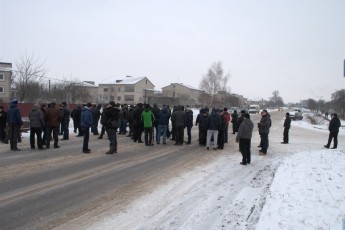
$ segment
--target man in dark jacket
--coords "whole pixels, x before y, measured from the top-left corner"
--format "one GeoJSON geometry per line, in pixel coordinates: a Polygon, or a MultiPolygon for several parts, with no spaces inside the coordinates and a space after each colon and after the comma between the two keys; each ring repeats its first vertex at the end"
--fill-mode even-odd
{"type": "Polygon", "coordinates": [[[120,109],[116,107],[116,105],[114,101],[109,101],[109,106],[105,109],[103,113],[104,115],[104,124],[108,134],[109,140],[109,150],[105,153],[108,154],[112,154],[117,153],[117,141],[116,132],[118,127],[119,121],[119,119],[120,109]]]}
{"type": "Polygon", "coordinates": [[[253,127],[254,127],[253,123],[250,119],[250,115],[247,113],[245,113],[237,134],[236,138],[236,142],[239,143],[239,147],[242,155],[242,162],[239,163],[243,165],[250,164],[251,160],[251,142],[253,127]]]}
{"type": "Polygon", "coordinates": [[[101,114],[100,109],[101,111],[102,105],[100,104],[96,105],[98,106],[94,105],[93,106],[91,110],[93,121],[91,129],[91,132],[95,135],[99,135],[98,130],[98,125],[100,118],[101,114]]]}
{"type": "Polygon", "coordinates": [[[207,127],[208,109],[206,108],[200,110],[200,115],[199,113],[196,119],[196,125],[198,126],[199,132],[199,146],[201,147],[206,146],[207,128],[207,127]]]}
{"type": "Polygon", "coordinates": [[[63,134],[63,138],[60,140],[69,140],[69,129],[70,113],[70,109],[68,107],[66,102],[62,102],[61,105],[60,111],[62,115],[61,126],[61,131],[63,134]]]}
{"type": "Polygon", "coordinates": [[[61,114],[58,108],[56,108],[56,104],[55,102],[51,102],[45,113],[47,129],[47,138],[46,147],[47,149],[51,147],[50,146],[51,134],[53,133],[54,144],[54,148],[59,148],[58,142],[59,138],[58,140],[59,125],[61,120],[62,119],[61,114]]]}
{"type": "Polygon", "coordinates": [[[29,114],[30,126],[30,141],[31,149],[35,149],[35,134],[37,137],[37,143],[38,149],[42,150],[43,148],[42,135],[42,131],[45,126],[44,116],[42,111],[40,108],[39,104],[35,104],[29,114]]]}
{"type": "Polygon", "coordinates": [[[175,137],[175,144],[173,145],[183,145],[184,139],[184,129],[186,126],[186,119],[187,121],[185,110],[184,112],[184,108],[182,105],[178,105],[172,114],[171,118],[172,122],[173,125],[174,123],[175,137]]]}
{"type": "Polygon", "coordinates": [[[7,116],[7,112],[5,111],[3,106],[0,106],[0,142],[1,140],[4,144],[6,141],[6,130],[7,116]]]}
{"type": "Polygon", "coordinates": [[[135,108],[133,112],[133,140],[134,142],[143,143],[142,138],[143,127],[143,123],[141,119],[141,115],[143,111],[143,107],[142,103],[138,103],[135,108]]]}
{"type": "Polygon", "coordinates": [[[10,108],[8,109],[7,116],[9,128],[9,133],[10,149],[14,151],[20,151],[19,147],[18,149],[17,146],[18,137],[20,134],[20,129],[22,125],[23,124],[20,109],[17,107],[18,101],[15,99],[11,101],[10,108]]]}
{"type": "Polygon", "coordinates": [[[217,145],[218,133],[219,127],[221,123],[221,119],[216,109],[212,109],[212,111],[210,115],[208,116],[207,121],[207,139],[206,146],[207,150],[209,150],[211,139],[212,135],[213,137],[213,150],[217,150],[217,145]]]}
{"type": "Polygon", "coordinates": [[[193,112],[192,110],[188,108],[188,107],[187,105],[186,112],[186,121],[187,135],[188,139],[185,143],[187,144],[191,144],[191,130],[193,126],[193,112]]]}
{"type": "Polygon", "coordinates": [[[158,136],[158,116],[160,112],[160,109],[156,103],[154,103],[152,108],[151,110],[154,116],[154,128],[156,133],[155,137],[157,142],[158,136]]]}
{"type": "Polygon", "coordinates": [[[159,144],[160,144],[161,134],[163,134],[163,144],[166,144],[167,135],[167,131],[170,117],[170,112],[169,112],[167,107],[165,106],[163,106],[163,107],[159,113],[158,116],[158,129],[156,143],[159,144]]]}
{"type": "Polygon", "coordinates": [[[82,149],[83,153],[90,153],[91,151],[88,146],[89,141],[90,129],[91,125],[92,127],[93,120],[91,110],[92,104],[89,102],[82,108],[81,113],[81,128],[83,131],[84,136],[83,141],[83,145],[82,149]]]}
{"type": "Polygon", "coordinates": [[[235,134],[238,130],[238,115],[237,110],[234,110],[233,114],[231,114],[231,122],[233,125],[232,124],[233,130],[233,134],[235,134]]]}
{"type": "Polygon", "coordinates": [[[334,144],[332,149],[336,149],[338,144],[338,137],[339,129],[341,125],[340,119],[339,119],[337,114],[335,113],[333,113],[332,116],[332,118],[329,125],[329,136],[327,145],[323,146],[326,148],[330,148],[330,147],[332,140],[333,138],[334,140],[334,144]]]}
{"type": "Polygon", "coordinates": [[[269,145],[269,141],[268,137],[271,125],[271,120],[270,116],[267,111],[268,110],[263,110],[261,113],[261,117],[262,115],[259,125],[258,123],[260,138],[261,136],[261,150],[259,150],[260,154],[258,155],[265,155],[267,154],[267,150],[269,145]]]}
{"type": "Polygon", "coordinates": [[[283,142],[280,143],[284,144],[288,144],[289,142],[289,130],[291,126],[291,121],[290,114],[288,113],[286,113],[286,117],[284,123],[284,129],[283,138],[283,142]]]}

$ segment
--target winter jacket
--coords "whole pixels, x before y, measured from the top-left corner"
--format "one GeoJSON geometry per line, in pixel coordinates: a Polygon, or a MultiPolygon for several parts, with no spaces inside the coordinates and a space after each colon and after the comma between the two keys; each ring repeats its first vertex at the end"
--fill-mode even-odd
{"type": "Polygon", "coordinates": [[[187,109],[186,112],[186,126],[190,128],[193,127],[193,111],[189,109],[187,109]]]}
{"type": "Polygon", "coordinates": [[[219,130],[219,128],[221,124],[221,120],[220,115],[215,111],[217,110],[212,110],[211,114],[208,116],[207,123],[207,130],[219,130]]]}
{"type": "Polygon", "coordinates": [[[7,112],[7,116],[8,124],[12,125],[14,124],[18,125],[22,125],[23,124],[20,110],[19,109],[17,106],[17,104],[11,103],[10,107],[7,112]]]}
{"type": "Polygon", "coordinates": [[[182,106],[178,105],[180,106],[177,106],[175,111],[173,112],[171,117],[172,123],[173,123],[175,127],[186,127],[186,122],[187,118],[186,117],[186,113],[182,110],[182,106]]]}
{"type": "Polygon", "coordinates": [[[208,117],[207,113],[205,113],[201,115],[199,121],[199,130],[202,132],[206,132],[208,127],[208,117]]]}
{"type": "Polygon", "coordinates": [[[61,115],[59,111],[60,110],[55,107],[48,107],[45,112],[45,115],[44,113],[47,122],[46,123],[47,126],[52,127],[58,127],[62,118],[61,119],[61,115]]]}
{"type": "Polygon", "coordinates": [[[262,116],[262,117],[259,124],[259,133],[266,134],[268,134],[270,130],[271,124],[271,119],[269,114],[267,113],[266,115],[262,116]]]}
{"type": "Polygon", "coordinates": [[[103,110],[102,116],[102,120],[103,124],[107,129],[111,128],[112,129],[116,128],[112,126],[111,122],[114,121],[118,121],[119,119],[120,113],[120,109],[116,107],[110,106],[103,110]]]}
{"type": "Polygon", "coordinates": [[[332,132],[339,132],[339,129],[341,125],[340,119],[336,116],[333,116],[330,122],[329,127],[329,131],[332,132]]]}
{"type": "Polygon", "coordinates": [[[30,112],[29,115],[30,127],[33,128],[41,128],[45,127],[45,125],[44,116],[42,110],[38,107],[34,106],[30,112]]]}
{"type": "Polygon", "coordinates": [[[224,110],[223,115],[226,121],[226,125],[229,125],[231,119],[230,115],[226,110],[225,112],[224,110]]]}
{"type": "Polygon", "coordinates": [[[152,112],[149,108],[144,108],[146,109],[142,112],[141,117],[142,122],[143,120],[144,128],[149,128],[153,127],[155,118],[154,119],[154,114],[152,112]]]}
{"type": "Polygon", "coordinates": [[[239,141],[241,139],[251,139],[252,137],[252,133],[254,126],[253,122],[249,119],[248,118],[244,118],[240,126],[239,127],[238,132],[236,137],[236,141],[239,141]]]}
{"type": "Polygon", "coordinates": [[[1,112],[0,113],[0,128],[4,129],[6,127],[7,117],[7,112],[3,111],[1,112]]]}
{"type": "Polygon", "coordinates": [[[86,106],[84,106],[81,110],[81,123],[80,123],[82,127],[84,127],[88,128],[92,126],[93,120],[91,110],[86,106]]]}
{"type": "Polygon", "coordinates": [[[163,107],[158,115],[158,125],[169,125],[169,122],[170,114],[167,108],[168,107],[163,107]]]}
{"type": "Polygon", "coordinates": [[[160,110],[156,104],[154,104],[152,108],[152,112],[154,116],[155,120],[154,122],[154,126],[157,126],[158,124],[158,116],[160,112],[160,110]]]}
{"type": "Polygon", "coordinates": [[[70,113],[71,115],[70,109],[66,106],[65,106],[61,108],[61,112],[63,112],[62,114],[62,118],[61,122],[63,123],[67,123],[65,124],[69,123],[70,119],[70,113]]]}
{"type": "Polygon", "coordinates": [[[99,121],[101,115],[100,108],[99,106],[92,108],[91,112],[92,114],[93,120],[95,121],[99,121]]]}
{"type": "Polygon", "coordinates": [[[291,126],[291,118],[288,116],[286,116],[286,118],[284,122],[284,128],[290,128],[291,126]]]}

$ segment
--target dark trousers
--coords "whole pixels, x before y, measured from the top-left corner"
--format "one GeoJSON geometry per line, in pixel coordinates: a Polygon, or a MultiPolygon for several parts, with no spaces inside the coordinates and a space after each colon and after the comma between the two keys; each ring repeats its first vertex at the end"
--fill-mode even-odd
{"type": "Polygon", "coordinates": [[[327,146],[330,147],[332,140],[333,139],[334,139],[334,143],[333,147],[336,148],[337,148],[338,142],[338,132],[330,132],[329,135],[327,146]]]}
{"type": "Polygon", "coordinates": [[[269,144],[268,133],[262,133],[260,134],[261,138],[261,146],[263,151],[266,152],[267,152],[267,151],[269,144]]]}
{"type": "Polygon", "coordinates": [[[119,134],[126,134],[127,132],[127,119],[120,119],[119,130],[119,134]]]}
{"type": "Polygon", "coordinates": [[[199,145],[204,146],[206,146],[207,134],[207,130],[199,130],[199,145]]]}
{"type": "Polygon", "coordinates": [[[187,133],[188,141],[186,142],[191,143],[191,131],[192,127],[187,127],[187,133]]]}
{"type": "Polygon", "coordinates": [[[144,128],[145,134],[145,145],[152,145],[153,132],[153,128],[151,127],[147,127],[149,128],[144,128]]]}
{"type": "Polygon", "coordinates": [[[81,150],[85,151],[89,150],[88,146],[89,142],[90,128],[88,127],[81,127],[83,132],[83,149],[81,150]]]}
{"type": "Polygon", "coordinates": [[[117,129],[109,128],[107,130],[108,138],[109,136],[110,147],[116,148],[117,151],[117,138],[116,133],[117,129]]]}
{"type": "Polygon", "coordinates": [[[94,135],[98,135],[99,134],[98,131],[98,124],[99,120],[98,119],[94,119],[92,124],[91,131],[94,135]]]}
{"type": "Polygon", "coordinates": [[[222,130],[218,132],[218,137],[217,141],[218,147],[219,149],[223,149],[224,147],[224,140],[225,142],[224,135],[224,130],[222,130]]]}
{"type": "Polygon", "coordinates": [[[61,127],[63,135],[63,139],[69,139],[69,122],[62,122],[61,125],[61,127]]]}
{"type": "Polygon", "coordinates": [[[228,125],[225,126],[224,135],[224,143],[228,143],[228,125]]]}
{"type": "Polygon", "coordinates": [[[175,127],[175,140],[176,144],[183,144],[184,140],[184,127],[182,126],[179,126],[175,127]]]}
{"type": "Polygon", "coordinates": [[[40,127],[31,127],[30,130],[30,142],[31,148],[35,148],[35,134],[37,138],[37,144],[38,148],[43,148],[42,135],[42,128],[40,127]]]}
{"type": "Polygon", "coordinates": [[[20,129],[21,125],[19,124],[10,124],[9,127],[9,133],[10,149],[12,150],[17,148],[18,136],[19,138],[20,133],[20,129]]]}
{"type": "Polygon", "coordinates": [[[250,152],[251,144],[251,139],[246,139],[240,138],[239,142],[239,146],[242,156],[243,159],[242,160],[243,163],[250,163],[251,159],[251,150],[250,152]]]}
{"type": "Polygon", "coordinates": [[[49,148],[52,135],[51,137],[52,132],[53,134],[54,146],[58,146],[58,136],[59,128],[58,126],[54,127],[50,126],[47,129],[47,140],[46,144],[47,148],[49,148]]]}
{"type": "Polygon", "coordinates": [[[291,128],[284,128],[283,138],[283,142],[286,143],[290,142],[289,141],[289,129],[291,128]]]}
{"type": "Polygon", "coordinates": [[[105,133],[106,130],[104,126],[102,124],[100,135],[101,139],[105,133]]]}
{"type": "Polygon", "coordinates": [[[78,124],[76,119],[73,119],[73,121],[74,133],[76,133],[78,129],[78,124]]]}
{"type": "Polygon", "coordinates": [[[134,124],[133,129],[134,127],[133,134],[133,138],[134,142],[139,141],[137,142],[142,142],[142,124],[140,123],[138,124],[134,124]]]}

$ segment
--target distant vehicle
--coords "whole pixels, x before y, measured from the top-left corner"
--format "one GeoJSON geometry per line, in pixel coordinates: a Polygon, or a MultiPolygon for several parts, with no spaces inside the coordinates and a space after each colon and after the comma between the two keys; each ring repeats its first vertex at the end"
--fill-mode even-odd
{"type": "Polygon", "coordinates": [[[294,120],[302,120],[303,118],[303,113],[301,109],[294,109],[294,110],[289,112],[290,116],[291,119],[294,120]]]}
{"type": "Polygon", "coordinates": [[[239,112],[240,114],[240,110],[242,110],[238,107],[231,107],[228,112],[231,114],[236,110],[238,114],[239,112]]]}
{"type": "Polygon", "coordinates": [[[258,105],[250,105],[249,108],[248,113],[251,114],[256,114],[260,113],[260,106],[258,105]]]}

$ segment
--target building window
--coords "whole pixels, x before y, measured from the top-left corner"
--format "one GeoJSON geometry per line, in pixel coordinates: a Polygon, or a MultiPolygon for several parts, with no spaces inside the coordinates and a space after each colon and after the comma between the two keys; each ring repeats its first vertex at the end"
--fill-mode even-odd
{"type": "Polygon", "coordinates": [[[121,92],[121,87],[118,87],[117,91],[118,89],[118,92],[121,92]]]}
{"type": "Polygon", "coordinates": [[[134,86],[125,86],[125,92],[134,92],[134,86]]]}
{"type": "Polygon", "coordinates": [[[111,88],[111,92],[114,92],[115,90],[112,86],[111,88]]]}
{"type": "Polygon", "coordinates": [[[126,102],[129,101],[134,101],[134,95],[126,95],[125,94],[124,99],[126,102]]]}
{"type": "Polygon", "coordinates": [[[119,95],[117,98],[117,101],[121,101],[121,97],[119,95]]]}
{"type": "Polygon", "coordinates": [[[0,94],[4,94],[4,86],[0,86],[0,94]]]}
{"type": "Polygon", "coordinates": [[[5,74],[0,73],[0,81],[4,81],[5,80],[4,75],[5,74]]]}
{"type": "Polygon", "coordinates": [[[108,92],[108,88],[104,88],[103,90],[104,92],[108,92]]]}

